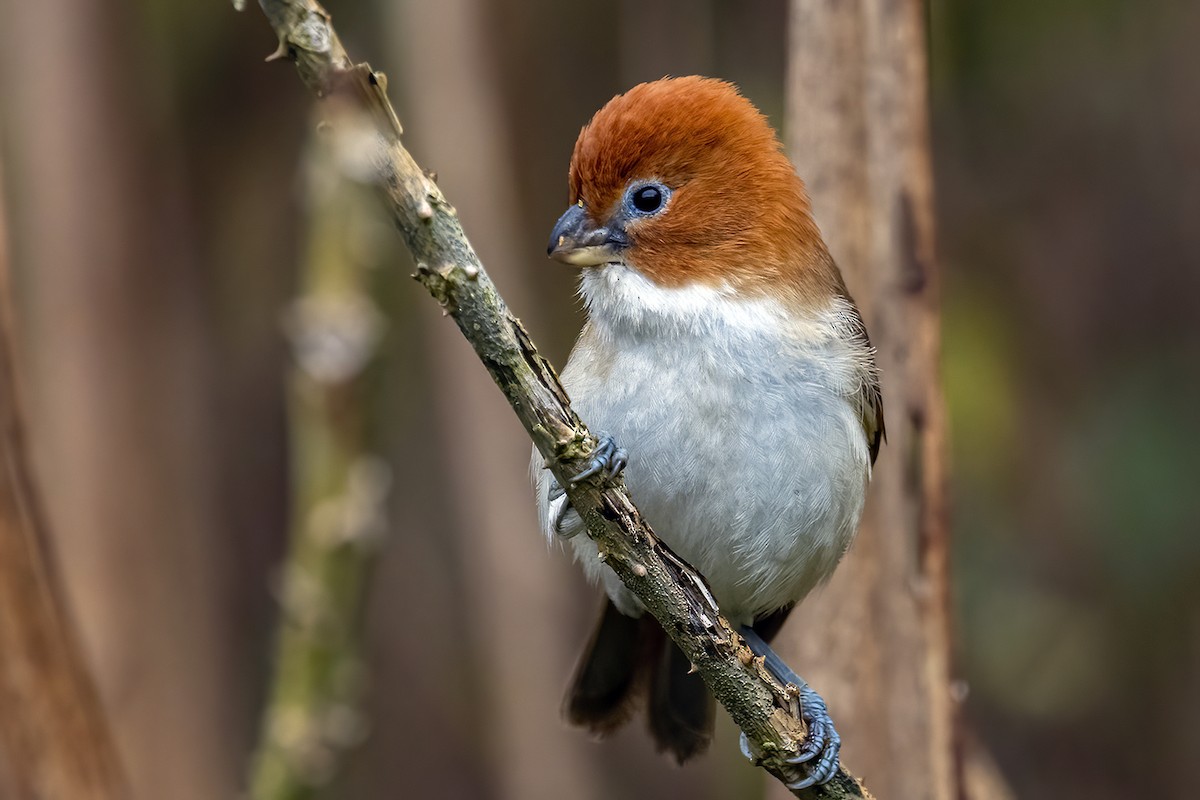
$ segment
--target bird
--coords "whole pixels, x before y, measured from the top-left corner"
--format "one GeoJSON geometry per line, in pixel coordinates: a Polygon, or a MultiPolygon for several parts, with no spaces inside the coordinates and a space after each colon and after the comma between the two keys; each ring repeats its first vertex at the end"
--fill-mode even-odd
{"type": "MultiPolygon", "coordinates": [[[[703,574],[723,614],[781,681],[797,684],[808,736],[795,759],[793,789],[826,782],[837,772],[840,741],[823,699],[770,650],[769,643],[795,605],[830,576],[853,540],[885,429],[879,376],[866,326],[818,229],[805,188],[768,120],[731,82],[690,75],[641,83],[603,105],[579,133],[569,165],[569,206],[554,225],[547,251],[552,260],[579,268],[579,293],[588,316],[560,378],[578,415],[601,434],[590,466],[571,480],[623,476],[630,495],[661,540],[703,574]]],[[[605,595],[603,608],[568,687],[563,709],[568,721],[603,738],[644,707],[655,745],[682,763],[708,748],[714,725],[715,701],[684,655],[602,559],[563,490],[534,450],[533,470],[540,527],[549,540],[564,542],[605,595]]]]}

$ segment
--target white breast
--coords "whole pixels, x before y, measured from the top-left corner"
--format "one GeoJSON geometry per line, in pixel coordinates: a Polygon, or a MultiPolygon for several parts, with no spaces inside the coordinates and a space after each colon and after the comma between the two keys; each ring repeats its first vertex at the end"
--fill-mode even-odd
{"type": "MultiPolygon", "coordinates": [[[[659,536],[706,576],[724,613],[737,625],[800,599],[830,574],[850,543],[859,520],[871,466],[866,438],[851,399],[863,383],[871,352],[843,335],[847,304],[835,300],[829,308],[801,319],[773,300],[740,298],[730,291],[698,286],[664,290],[627,265],[611,265],[585,271],[581,289],[591,317],[561,377],[576,410],[593,431],[611,434],[630,454],[625,476],[633,498],[659,536]]],[[[571,546],[593,580],[600,580],[621,610],[637,614],[641,609],[613,573],[599,561],[595,545],[585,536],[574,536],[571,546]]],[[[544,532],[549,532],[548,473],[538,469],[538,498],[544,532]]]]}

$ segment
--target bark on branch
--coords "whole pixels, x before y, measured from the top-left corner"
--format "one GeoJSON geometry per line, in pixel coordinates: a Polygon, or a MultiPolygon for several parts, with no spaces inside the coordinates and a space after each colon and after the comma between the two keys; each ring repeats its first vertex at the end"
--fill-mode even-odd
{"type": "MultiPolygon", "coordinates": [[[[553,368],[537,351],[520,322],[510,313],[465,236],[453,207],[400,143],[402,129],[386,94],[386,79],[367,65],[351,63],[332,26],[328,14],[315,0],[259,0],[281,43],[274,56],[293,60],[305,85],[338,108],[339,125],[347,126],[346,109],[357,110],[362,125],[346,138],[360,144],[361,161],[377,183],[418,266],[415,277],[453,318],[510,403],[540,453],[584,520],[604,559],[637,596],[696,667],[716,697],[747,736],[764,769],[784,781],[788,772],[783,759],[795,754],[805,735],[794,693],[774,680],[720,613],[702,577],[661,542],[639,514],[621,480],[593,479],[572,485],[567,478],[581,470],[597,442],[573,410],[553,368]]],[[[857,779],[841,770],[830,783],[796,793],[805,798],[870,798],[857,779]]]]}

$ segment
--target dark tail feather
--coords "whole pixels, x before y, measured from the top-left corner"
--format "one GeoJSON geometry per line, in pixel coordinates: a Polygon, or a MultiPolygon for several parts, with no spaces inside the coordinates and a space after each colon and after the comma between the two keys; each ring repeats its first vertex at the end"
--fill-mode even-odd
{"type": "Polygon", "coordinates": [[[606,602],[595,630],[582,655],[566,694],[563,711],[569,722],[601,736],[609,734],[626,722],[648,693],[647,713],[649,729],[660,751],[669,752],[681,763],[706,750],[713,735],[715,703],[698,673],[691,673],[691,663],[676,646],[669,641],[653,617],[646,615],[639,619],[622,615],[611,602],[606,602]]]}
{"type": "Polygon", "coordinates": [[[655,645],[647,635],[647,622],[657,627],[652,618],[638,619],[622,615],[610,601],[606,602],[595,630],[584,650],[568,689],[564,704],[564,713],[570,723],[585,728],[598,735],[607,735],[627,721],[636,706],[642,668],[647,659],[647,648],[655,645]]]}
{"type": "Polygon", "coordinates": [[[670,752],[680,764],[704,751],[711,742],[714,726],[715,702],[699,674],[691,671],[691,664],[679,648],[670,642],[666,642],[655,668],[647,711],[649,728],[660,750],[670,752]]]}

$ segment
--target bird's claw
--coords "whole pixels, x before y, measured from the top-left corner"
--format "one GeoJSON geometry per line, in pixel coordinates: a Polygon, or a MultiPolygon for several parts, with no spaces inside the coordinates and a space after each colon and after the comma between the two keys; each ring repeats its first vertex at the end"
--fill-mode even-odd
{"type": "MultiPolygon", "coordinates": [[[[764,658],[768,670],[785,685],[791,684],[797,687],[800,715],[807,728],[805,739],[795,756],[784,761],[795,774],[795,778],[787,782],[788,789],[797,790],[824,783],[832,779],[838,770],[841,739],[834,726],[824,701],[819,694],[789,668],[752,628],[744,627],[740,631],[755,654],[764,658]]],[[[742,752],[750,761],[755,761],[744,733],[739,740],[742,752]]]]}
{"type": "MultiPolygon", "coordinates": [[[[808,733],[797,755],[787,759],[785,763],[789,765],[786,784],[789,789],[798,790],[828,782],[837,774],[839,762],[840,738],[825,711],[822,717],[801,713],[808,726],[808,733]]],[[[739,739],[739,746],[743,756],[753,763],[757,762],[750,748],[748,739],[743,732],[739,739]]]]}
{"type": "MultiPolygon", "coordinates": [[[[622,472],[627,464],[628,458],[626,451],[618,446],[611,436],[601,435],[597,447],[592,453],[586,468],[569,480],[573,484],[602,472],[610,478],[614,478],[622,472]]],[[[552,477],[548,490],[552,530],[566,538],[572,538],[578,531],[578,526],[571,525],[572,530],[564,530],[563,523],[568,513],[573,510],[566,496],[565,489],[552,477]]]]}
{"type": "Polygon", "coordinates": [[[797,768],[798,779],[787,784],[790,789],[795,790],[828,782],[837,773],[841,740],[828,713],[825,703],[811,687],[805,686],[800,690],[800,702],[801,716],[808,728],[804,743],[795,757],[787,759],[787,763],[797,768]]]}
{"type": "Polygon", "coordinates": [[[577,530],[564,530],[563,523],[567,514],[573,511],[564,489],[555,478],[551,478],[547,496],[549,503],[550,520],[553,531],[564,538],[570,539],[576,534],[577,530]]]}
{"type": "Polygon", "coordinates": [[[622,448],[618,447],[613,437],[606,435],[601,435],[597,447],[592,453],[587,467],[570,479],[570,483],[576,483],[601,472],[606,473],[609,478],[615,478],[623,471],[628,462],[628,453],[622,448]]]}

